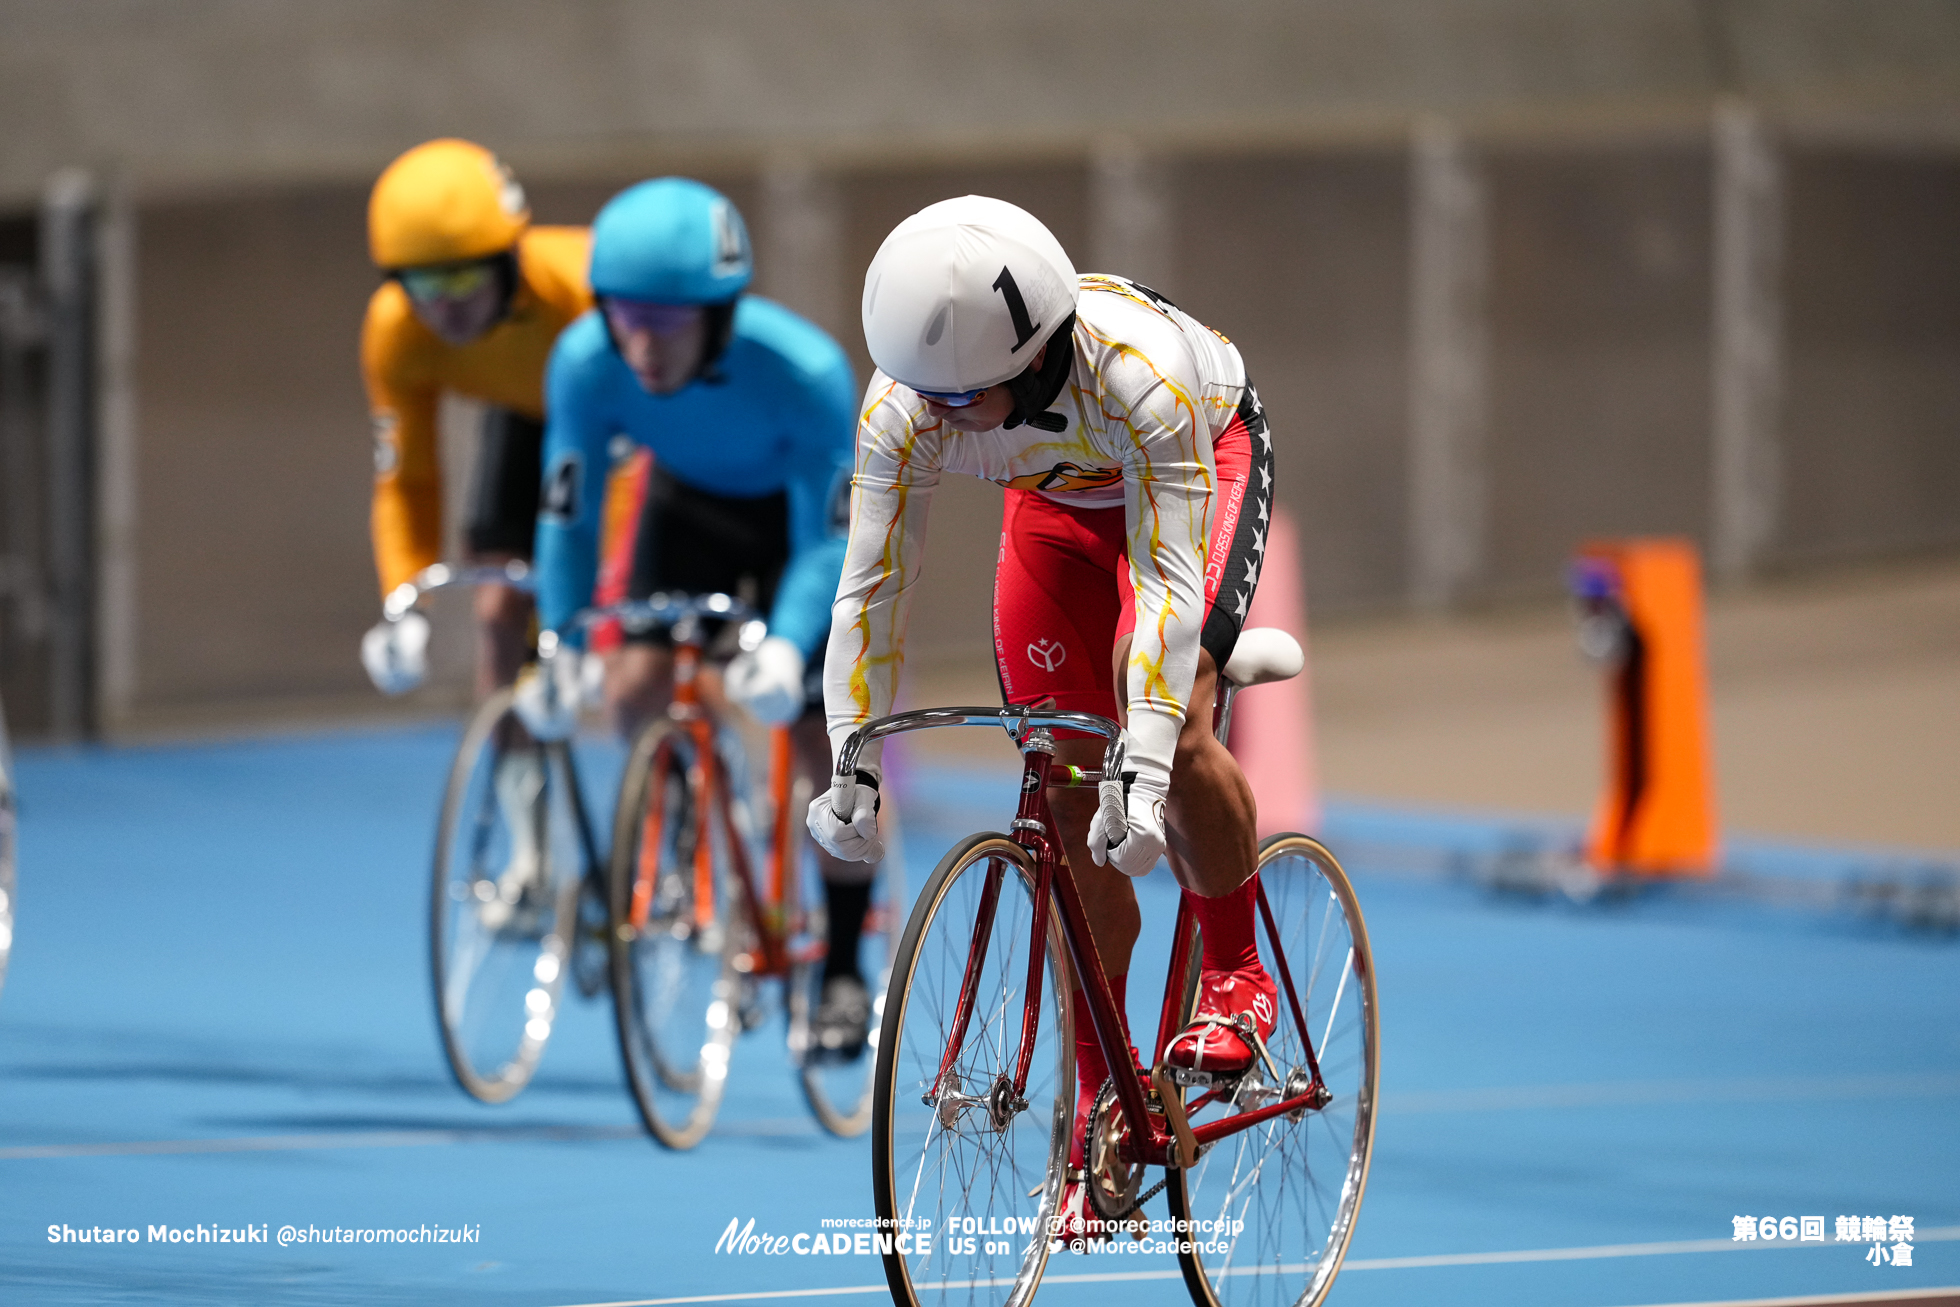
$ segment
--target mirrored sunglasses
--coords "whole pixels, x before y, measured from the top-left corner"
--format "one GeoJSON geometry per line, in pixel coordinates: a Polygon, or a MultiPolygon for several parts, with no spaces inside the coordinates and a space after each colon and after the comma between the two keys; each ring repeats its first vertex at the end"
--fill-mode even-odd
{"type": "Polygon", "coordinates": [[[605,314],[615,332],[647,332],[661,336],[671,335],[686,329],[694,323],[702,312],[700,306],[668,304],[611,297],[607,297],[602,301],[605,314]]]}
{"type": "Polygon", "coordinates": [[[409,296],[420,303],[443,299],[461,299],[476,293],[490,284],[494,276],[494,266],[486,260],[463,264],[402,269],[396,274],[409,296]]]}
{"type": "Polygon", "coordinates": [[[960,392],[936,392],[915,389],[915,392],[923,398],[943,407],[959,408],[969,406],[977,402],[989,388],[960,392]]]}

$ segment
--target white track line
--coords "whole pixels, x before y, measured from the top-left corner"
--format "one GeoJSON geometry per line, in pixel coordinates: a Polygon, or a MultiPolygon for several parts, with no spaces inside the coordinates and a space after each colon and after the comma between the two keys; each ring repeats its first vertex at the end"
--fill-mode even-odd
{"type": "MultiPolygon", "coordinates": [[[[1740,1243],[1726,1239],[1701,1240],[1393,1258],[1349,1259],[1341,1266],[1345,1272],[1541,1262],[1733,1251],[1773,1251],[1802,1248],[1847,1247],[1837,1243],[1740,1243]]],[[[687,1304],[758,1301],[811,1297],[883,1294],[890,1292],[886,1284],[829,1288],[729,1293],[574,1304],[566,1307],[680,1307],[687,1304]]],[[[1041,1283],[1115,1283],[1182,1279],[1180,1270],[1045,1275],[1041,1283]]],[[[1827,1297],[1737,1301],[1730,1303],[1677,1304],[1673,1307],[1796,1307],[1872,1301],[1874,1294],[1827,1297]]],[[[1916,1232],[1915,1243],[1960,1240],[1960,1226],[1926,1228],[1916,1232]]],[[[1902,1302],[1954,1293],[1954,1288],[1886,1294],[1902,1302]]],[[[1010,1280],[950,1282],[944,1288],[988,1287],[1009,1284],[1010,1280]]],[[[1305,1271],[1305,1265],[1279,1268],[1285,1271],[1305,1271]]]]}

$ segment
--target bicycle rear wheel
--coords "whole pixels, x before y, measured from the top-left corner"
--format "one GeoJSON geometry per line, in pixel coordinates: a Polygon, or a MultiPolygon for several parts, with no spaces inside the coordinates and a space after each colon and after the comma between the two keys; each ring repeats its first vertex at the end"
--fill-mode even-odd
{"type": "Polygon", "coordinates": [[[716,814],[704,810],[697,745],[690,731],[669,720],[650,725],[636,742],[622,780],[610,869],[610,956],[617,1031],[628,1084],[646,1128],[659,1143],[676,1150],[694,1147],[711,1127],[723,1094],[733,1042],[741,1030],[739,977],[734,964],[743,932],[734,918],[733,881],[716,814]],[[705,839],[712,862],[705,888],[697,883],[696,848],[705,839]]]}
{"type": "Polygon", "coordinates": [[[1047,1263],[1050,1227],[1061,1199],[1075,1095],[1070,969],[1058,919],[1049,915],[1036,1042],[1023,1103],[1011,1102],[1011,1080],[1019,1053],[1031,948],[1034,870],[1026,850],[1000,834],[972,835],[948,853],[922,889],[897,950],[878,1043],[872,1136],[875,1204],[883,1233],[910,1237],[908,1253],[895,1244],[883,1255],[889,1286],[899,1307],[988,1302],[1020,1307],[1031,1300],[1047,1263]],[[939,1072],[951,1039],[970,954],[979,976],[969,1026],[944,1080],[939,1072]],[[984,950],[973,956],[976,921],[989,895],[997,900],[984,950]]]}
{"type": "Polygon", "coordinates": [[[507,1102],[531,1079],[554,1025],[575,926],[577,886],[587,873],[583,818],[574,770],[566,746],[536,742],[511,711],[512,692],[507,686],[487,699],[469,722],[446,786],[435,849],[430,918],[431,970],[438,1021],[449,1066],[462,1089],[486,1103],[507,1102]]]}
{"type": "MultiPolygon", "coordinates": [[[[1331,853],[1309,836],[1286,834],[1262,842],[1258,868],[1330,1099],[1321,1109],[1281,1115],[1216,1141],[1189,1171],[1168,1171],[1167,1196],[1173,1218],[1197,1224],[1184,1239],[1201,1251],[1179,1253],[1188,1290],[1199,1307],[1315,1307],[1325,1300],[1347,1250],[1365,1187],[1372,1149],[1379,1046],[1375,975],[1366,929],[1351,884],[1331,853]]],[[[1281,1081],[1254,1067],[1228,1103],[1184,1090],[1195,1126],[1298,1094],[1307,1086],[1305,1047],[1282,986],[1279,1018],[1268,1047],[1281,1081]]],[[[1257,927],[1262,961],[1277,981],[1281,975],[1264,922],[1257,927]]],[[[1195,1010],[1195,985],[1186,998],[1185,1019],[1195,1010]]]]}

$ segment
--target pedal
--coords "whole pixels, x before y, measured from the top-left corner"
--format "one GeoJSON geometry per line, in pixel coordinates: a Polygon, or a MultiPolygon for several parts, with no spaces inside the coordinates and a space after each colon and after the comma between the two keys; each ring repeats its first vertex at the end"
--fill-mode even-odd
{"type": "Polygon", "coordinates": [[[1171,1066],[1166,1068],[1172,1083],[1182,1087],[1193,1087],[1210,1089],[1234,1084],[1240,1077],[1215,1074],[1210,1072],[1171,1066]]]}

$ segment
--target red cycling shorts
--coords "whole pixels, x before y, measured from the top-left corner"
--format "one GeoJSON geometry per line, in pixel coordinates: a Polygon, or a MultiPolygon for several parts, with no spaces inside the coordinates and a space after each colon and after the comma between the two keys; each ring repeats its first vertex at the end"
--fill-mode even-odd
{"type": "MultiPolygon", "coordinates": [[[[1127,556],[1125,509],[1121,506],[1084,509],[1062,505],[1034,491],[1007,490],[992,611],[997,672],[1006,704],[1034,703],[1051,696],[1061,710],[1116,715],[1112,653],[1118,640],[1132,632],[1136,616],[1127,556]]],[[[1272,494],[1271,443],[1255,391],[1248,385],[1243,402],[1214,444],[1219,490],[1208,546],[1202,645],[1221,668],[1235,646],[1263,559],[1272,494]]]]}

